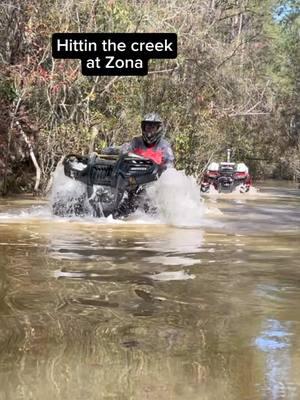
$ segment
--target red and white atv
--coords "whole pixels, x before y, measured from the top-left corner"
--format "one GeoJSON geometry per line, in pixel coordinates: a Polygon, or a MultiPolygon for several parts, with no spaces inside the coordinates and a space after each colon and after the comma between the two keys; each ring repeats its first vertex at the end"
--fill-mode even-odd
{"type": "Polygon", "coordinates": [[[240,163],[230,162],[230,152],[228,149],[227,154],[227,162],[211,162],[208,166],[204,174],[203,178],[201,182],[201,192],[208,193],[212,185],[214,189],[220,193],[231,193],[235,190],[237,190],[241,193],[245,193],[249,191],[252,184],[252,180],[250,175],[249,170],[245,163],[241,162],[240,163]]]}

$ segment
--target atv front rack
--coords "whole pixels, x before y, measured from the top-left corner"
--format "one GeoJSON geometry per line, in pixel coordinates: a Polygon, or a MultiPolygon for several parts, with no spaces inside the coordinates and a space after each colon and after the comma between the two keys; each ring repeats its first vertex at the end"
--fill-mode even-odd
{"type": "Polygon", "coordinates": [[[150,160],[134,154],[122,155],[118,157],[111,155],[98,155],[94,153],[89,156],[83,156],[71,154],[65,157],[63,162],[65,175],[81,182],[89,186],[97,185],[115,188],[121,187],[125,189],[129,187],[133,188],[156,180],[160,171],[159,165],[150,160]]]}

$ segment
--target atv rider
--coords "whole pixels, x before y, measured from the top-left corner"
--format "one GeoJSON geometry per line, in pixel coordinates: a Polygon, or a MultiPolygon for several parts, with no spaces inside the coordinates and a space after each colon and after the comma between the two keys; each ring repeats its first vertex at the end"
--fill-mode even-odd
{"type": "MultiPolygon", "coordinates": [[[[165,132],[165,128],[162,120],[159,114],[153,112],[145,115],[141,122],[142,136],[134,137],[129,143],[125,143],[121,148],[121,154],[133,153],[152,160],[161,167],[161,173],[166,169],[174,166],[174,155],[171,147],[168,141],[163,138],[165,132]]],[[[137,193],[131,193],[128,198],[123,201],[116,212],[114,213],[114,217],[117,218],[121,216],[125,216],[134,211],[138,206],[139,198],[146,193],[143,189],[138,189],[137,193]]],[[[148,208],[148,205],[144,206],[144,208],[148,208]]]]}
{"type": "Polygon", "coordinates": [[[165,130],[163,122],[159,114],[155,113],[150,113],[145,115],[141,123],[142,136],[134,137],[130,143],[125,143],[121,148],[121,153],[123,154],[131,152],[153,160],[156,164],[161,165],[162,171],[169,167],[173,167],[174,159],[174,155],[169,142],[165,139],[163,137],[165,130]]]}

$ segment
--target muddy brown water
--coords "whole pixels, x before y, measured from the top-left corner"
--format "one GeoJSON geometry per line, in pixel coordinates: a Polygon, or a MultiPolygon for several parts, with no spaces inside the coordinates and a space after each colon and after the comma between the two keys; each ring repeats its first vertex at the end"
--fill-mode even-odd
{"type": "Polygon", "coordinates": [[[46,204],[34,199],[0,199],[0,399],[61,399],[66,400],[99,399],[158,399],[162,400],[263,399],[300,399],[300,191],[292,185],[271,182],[262,184],[258,195],[237,197],[216,197],[205,200],[208,207],[221,210],[223,215],[211,212],[202,228],[182,229],[161,224],[136,221],[115,224],[87,219],[67,220],[51,217],[46,204]]]}

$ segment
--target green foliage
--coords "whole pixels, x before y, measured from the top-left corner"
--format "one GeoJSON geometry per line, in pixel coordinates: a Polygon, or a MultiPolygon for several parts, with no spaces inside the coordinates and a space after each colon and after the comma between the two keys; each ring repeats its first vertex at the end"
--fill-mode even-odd
{"type": "Polygon", "coordinates": [[[9,79],[0,79],[0,97],[6,101],[13,102],[17,96],[14,85],[13,84],[9,79]]]}

